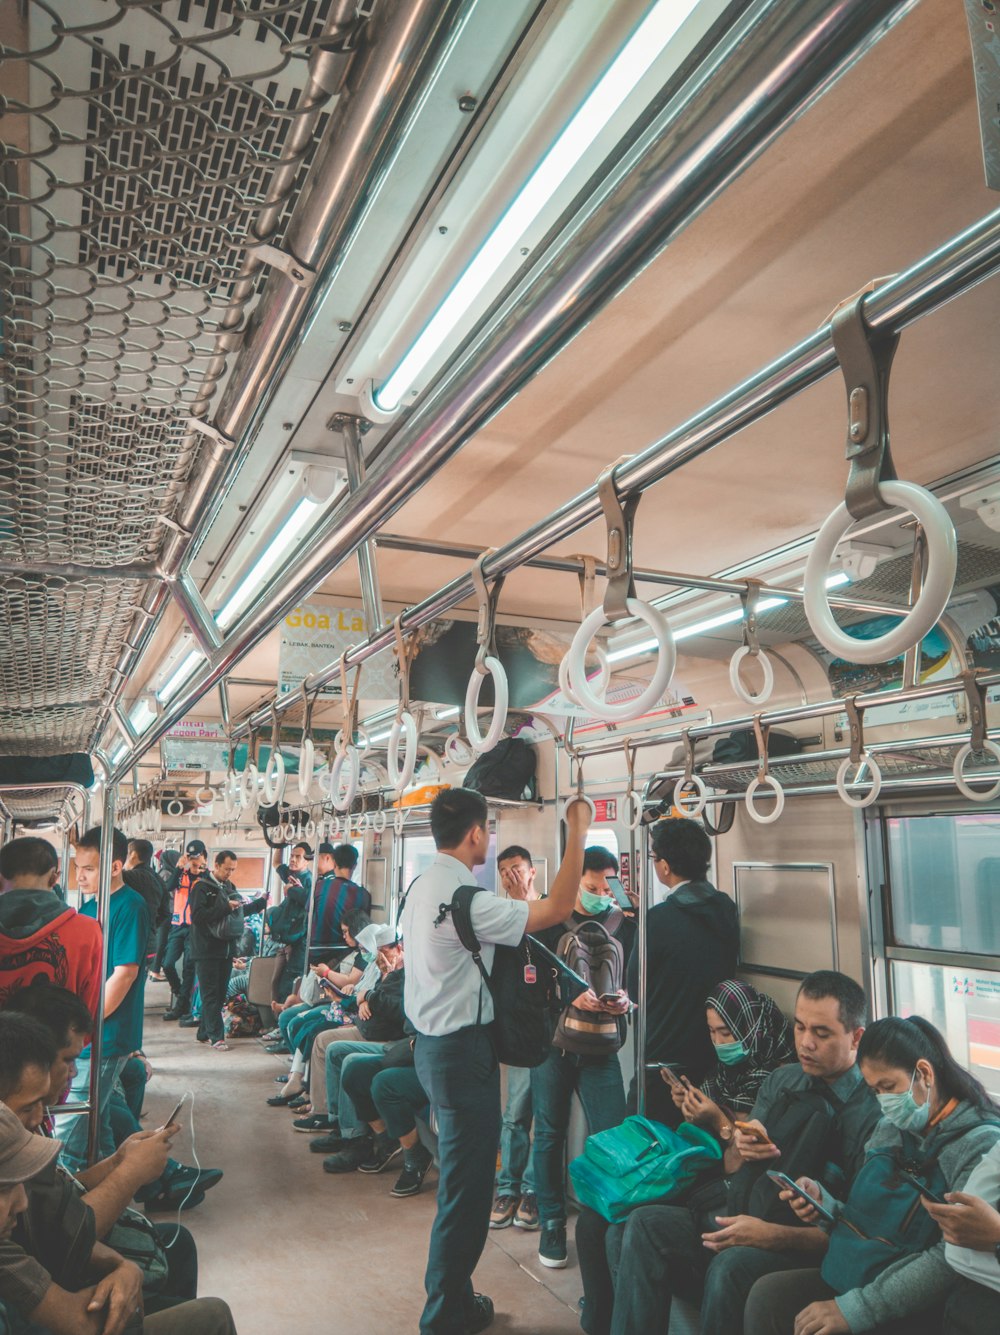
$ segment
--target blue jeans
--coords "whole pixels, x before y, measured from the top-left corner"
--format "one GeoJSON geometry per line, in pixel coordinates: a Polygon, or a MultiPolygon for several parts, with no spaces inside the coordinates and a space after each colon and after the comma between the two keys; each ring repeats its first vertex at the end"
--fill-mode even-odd
{"type": "Polygon", "coordinates": [[[589,1135],[620,1125],[627,1113],[623,1077],[617,1054],[598,1059],[578,1057],[553,1048],[545,1063],[531,1071],[531,1092],[534,1110],[535,1132],[533,1166],[541,1225],[566,1225],[566,1207],[564,1166],[566,1134],[569,1121],[572,1093],[577,1092],[583,1107],[589,1135]]]}
{"type": "Polygon", "coordinates": [[[500,1074],[492,1039],[487,1028],[473,1025],[441,1037],[417,1036],[415,1051],[416,1072],[438,1121],[439,1179],[436,1214],[431,1235],[425,1282],[427,1298],[420,1322],[421,1335],[464,1335],[474,1314],[472,1276],[482,1254],[488,1234],[500,1124],[500,1074]]]}
{"type": "Polygon", "coordinates": [[[509,1066],[507,1070],[507,1102],[503,1114],[500,1142],[501,1165],[497,1180],[497,1195],[515,1197],[534,1193],[534,1166],[530,1135],[532,1119],[531,1069],[509,1066]]]}
{"type": "MultiPolygon", "coordinates": [[[[108,1057],[101,1062],[97,1108],[100,1130],[98,1140],[98,1158],[103,1159],[114,1155],[116,1147],[111,1123],[110,1102],[115,1084],[128,1058],[122,1057],[108,1057]]],[[[55,1136],[64,1143],[60,1157],[64,1165],[72,1172],[78,1172],[87,1166],[87,1150],[89,1114],[57,1114],[55,1121],[55,1136]]],[[[69,1091],[68,1100],[72,1102],[89,1101],[90,1095],[91,1057],[89,1051],[77,1058],[77,1072],[69,1091]]]]}
{"type": "Polygon", "coordinates": [[[355,1042],[334,1042],[326,1049],[325,1072],[329,1115],[338,1119],[342,1138],[353,1138],[363,1136],[367,1130],[365,1123],[359,1118],[353,1104],[341,1083],[343,1065],[351,1056],[382,1054],[388,1044],[359,1041],[355,1042]]]}
{"type": "Polygon", "coordinates": [[[292,1020],[312,1009],[307,1003],[299,1003],[285,1009],[278,1014],[277,1024],[285,1043],[291,1046],[288,1035],[288,1030],[292,1020]]]}
{"type": "Polygon", "coordinates": [[[329,1018],[326,1005],[309,1009],[293,1017],[284,1031],[286,1042],[290,1048],[301,1053],[307,1060],[310,1056],[316,1035],[324,1030],[341,1027],[337,1021],[329,1018]]]}

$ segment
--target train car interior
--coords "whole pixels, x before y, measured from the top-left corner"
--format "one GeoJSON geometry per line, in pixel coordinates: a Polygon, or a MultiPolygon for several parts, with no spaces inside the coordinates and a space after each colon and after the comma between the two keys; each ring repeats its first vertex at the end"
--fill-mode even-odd
{"type": "MultiPolygon", "coordinates": [[[[359,903],[375,929],[357,969],[411,974],[407,938],[392,957],[408,891],[435,867],[434,800],[465,788],[486,799],[488,844],[474,879],[503,900],[514,893],[500,854],[530,852],[536,893],[550,897],[579,840],[572,799],[584,798],[601,904],[629,926],[615,1062],[629,1114],[655,1124],[668,1079],[655,1009],[664,986],[649,924],[678,882],[708,880],[739,914],[734,979],[769,997],[791,1023],[804,980],[837,972],[862,988],[869,1022],[923,1017],[988,1100],[1000,1099],[1000,11],[995,0],[25,0],[0,0],[0,842],[46,841],[66,906],[93,913],[102,928],[89,1085],[54,1122],[87,1127],[81,1163],[100,1161],[109,1080],[112,992],[118,830],[169,886],[228,851],[243,938],[210,949],[227,961],[220,997],[193,962],[180,996],[162,952],[195,903],[194,874],[139,966],[139,1059],[154,1073],[132,1123],[152,1132],[184,1095],[173,1153],[202,1185],[146,1197],[150,1219],[187,1228],[199,1252],[198,1292],[224,1299],[239,1334],[481,1330],[431,1317],[424,1275],[437,1210],[447,1211],[451,1125],[428,1094],[391,1166],[416,1174],[412,1200],[391,1196],[392,1173],[324,1171],[312,1144],[344,1137],[328,1048],[284,1012],[323,1005],[329,1033],[368,1005],[334,990],[300,994],[338,954],[315,944],[329,913],[337,945],[359,903]],[[708,870],[664,883],[658,831],[686,820],[709,837],[708,870]],[[336,862],[337,906],[317,896],[336,862]],[[201,1020],[223,998],[225,1033],[201,1020]]],[[[589,1316],[576,1223],[594,1202],[569,1175],[568,1255],[543,1257],[550,1217],[509,1214],[489,1229],[475,1275],[500,1332],[732,1335],[683,1284],[650,1320],[589,1316]]],[[[832,1298],[789,1333],[903,1329],[832,1298]]],[[[72,1326],[37,1308],[30,1331],[173,1331],[148,1300],[145,1312],[72,1326]]],[[[592,1105],[576,1090],[557,1152],[559,1176],[597,1141],[592,1105]]],[[[20,958],[3,906],[21,883],[6,872],[0,895],[0,1005],[20,958]]],[[[3,1278],[9,1240],[0,1243],[0,1331],[23,1302],[3,1278]]]]}

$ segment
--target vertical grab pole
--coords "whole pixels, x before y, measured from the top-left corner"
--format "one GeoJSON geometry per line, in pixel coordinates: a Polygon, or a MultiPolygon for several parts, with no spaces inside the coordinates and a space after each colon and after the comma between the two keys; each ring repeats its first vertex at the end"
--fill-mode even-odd
{"type": "Polygon", "coordinates": [[[312,879],[307,908],[307,920],[305,942],[304,976],[307,975],[310,962],[311,942],[316,900],[318,889],[318,870],[319,848],[322,841],[318,840],[314,853],[312,871],[312,879]]]}
{"type": "Polygon", "coordinates": [[[91,1041],[91,1055],[87,1160],[92,1166],[98,1158],[100,1132],[100,1105],[101,1067],[103,1048],[104,996],[108,957],[108,928],[111,888],[111,870],[113,858],[114,826],[117,790],[110,782],[105,789],[102,810],[97,918],[102,930],[101,980],[102,984],[99,992],[95,1025],[91,1041]]]}
{"type": "Polygon", "coordinates": [[[637,830],[629,830],[630,864],[634,887],[638,894],[638,991],[635,1034],[637,1106],[638,1115],[645,1115],[646,1099],[646,1032],[647,978],[648,966],[646,945],[648,904],[644,885],[639,870],[637,830]]]}

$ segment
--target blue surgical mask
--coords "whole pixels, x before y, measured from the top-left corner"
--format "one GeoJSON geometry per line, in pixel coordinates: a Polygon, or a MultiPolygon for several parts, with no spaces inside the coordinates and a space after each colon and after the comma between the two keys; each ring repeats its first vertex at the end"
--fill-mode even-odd
{"type": "Polygon", "coordinates": [[[916,1070],[910,1082],[910,1088],[904,1093],[878,1093],[877,1097],[882,1115],[901,1131],[921,1132],[925,1129],[930,1117],[930,1101],[929,1090],[927,1100],[922,1104],[918,1104],[912,1093],[916,1070]]]}
{"type": "Polygon", "coordinates": [[[361,953],[365,964],[369,966],[376,962],[377,955],[366,951],[362,951],[361,953]]]}
{"type": "Polygon", "coordinates": [[[606,911],[610,906],[611,901],[608,897],[594,894],[582,888],[580,892],[581,905],[585,913],[593,915],[600,914],[606,911]]]}
{"type": "Polygon", "coordinates": [[[720,1062],[726,1065],[735,1065],[746,1059],[748,1054],[742,1041],[737,1040],[732,1042],[716,1044],[714,1048],[715,1055],[720,1062]]]}

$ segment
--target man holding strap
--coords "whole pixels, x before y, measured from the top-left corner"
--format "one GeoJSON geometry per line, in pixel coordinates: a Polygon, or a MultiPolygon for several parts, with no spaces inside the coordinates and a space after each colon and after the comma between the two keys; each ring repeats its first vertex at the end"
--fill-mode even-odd
{"type": "MultiPolygon", "coordinates": [[[[442,791],[432,805],[430,823],[438,855],[433,865],[412,884],[400,921],[407,954],[404,1000],[406,1014],[416,1030],[415,1065],[437,1118],[440,1171],[437,1214],[432,1232],[425,1281],[427,1299],[420,1323],[422,1335],[474,1335],[491,1325],[495,1311],[490,1298],[473,1292],[471,1277],[487,1240],[501,1121],[499,1067],[490,1032],[494,1004],[470,953],[462,946],[449,914],[436,926],[441,908],[460,886],[473,883],[473,869],[485,863],[490,840],[487,803],[480,793],[461,788],[442,791]]],[[[590,817],[588,804],[577,800],[567,811],[567,847],[549,897],[540,901],[504,900],[485,894],[475,895],[471,905],[471,925],[482,946],[483,965],[492,970],[495,945],[517,945],[523,936],[566,921],[572,910],[583,867],[583,844],[590,817]]]]}

